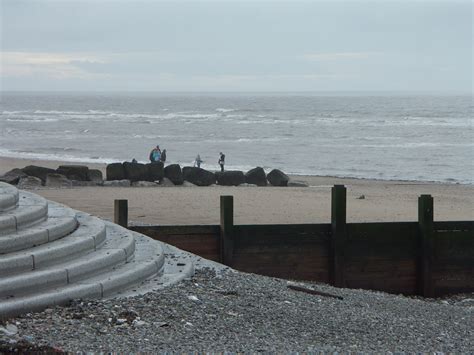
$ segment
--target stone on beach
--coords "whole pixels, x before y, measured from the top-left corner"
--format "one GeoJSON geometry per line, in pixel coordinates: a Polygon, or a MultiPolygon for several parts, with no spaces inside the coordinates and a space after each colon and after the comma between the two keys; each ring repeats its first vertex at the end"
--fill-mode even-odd
{"type": "Polygon", "coordinates": [[[102,182],[103,180],[103,175],[101,170],[97,169],[90,169],[88,170],[87,179],[89,181],[98,182],[102,182]]]}
{"type": "Polygon", "coordinates": [[[122,163],[111,163],[113,164],[108,164],[106,167],[106,178],[108,181],[123,180],[125,179],[125,171],[123,166],[122,163]]]}
{"type": "Polygon", "coordinates": [[[124,162],[123,165],[125,173],[125,178],[133,182],[136,181],[147,181],[148,179],[148,170],[149,172],[147,165],[139,163],[124,162]]]}
{"type": "Polygon", "coordinates": [[[173,187],[175,186],[173,182],[169,179],[165,177],[164,178],[163,177],[159,183],[159,186],[168,187],[173,187]]]}
{"type": "Polygon", "coordinates": [[[288,184],[289,179],[288,175],[277,169],[273,169],[267,176],[267,178],[271,185],[276,186],[287,186],[288,184]]]}
{"type": "Polygon", "coordinates": [[[289,187],[309,187],[309,186],[306,182],[298,180],[291,180],[291,178],[287,185],[289,187]]]}
{"type": "Polygon", "coordinates": [[[120,180],[103,181],[103,186],[110,187],[130,187],[131,185],[131,184],[130,180],[124,179],[120,180]]]}
{"type": "Polygon", "coordinates": [[[267,186],[267,180],[266,175],[264,169],[260,167],[256,167],[256,168],[249,170],[245,175],[245,182],[248,184],[253,184],[259,186],[267,186]]]}
{"type": "Polygon", "coordinates": [[[30,165],[26,167],[21,170],[29,176],[40,178],[44,183],[46,179],[46,175],[51,173],[52,174],[56,173],[56,170],[48,168],[32,165],[30,165]]]}
{"type": "Polygon", "coordinates": [[[21,177],[18,183],[18,188],[21,189],[32,189],[37,188],[42,186],[42,181],[40,178],[32,176],[27,176],[25,177],[21,177]]]}
{"type": "Polygon", "coordinates": [[[209,186],[216,183],[216,179],[215,174],[201,168],[195,167],[184,167],[182,168],[184,180],[188,181],[198,186],[209,186]]]}
{"type": "Polygon", "coordinates": [[[151,182],[155,181],[160,180],[164,177],[164,163],[160,161],[161,162],[155,162],[147,164],[146,165],[148,169],[148,177],[147,181],[151,181],[151,182]]]}
{"type": "Polygon", "coordinates": [[[20,169],[16,168],[9,171],[2,176],[0,177],[0,181],[3,182],[10,183],[8,184],[16,185],[19,181],[21,177],[25,177],[29,175],[25,174],[22,169],[20,169]]]}
{"type": "Polygon", "coordinates": [[[242,171],[228,171],[220,172],[220,171],[215,173],[217,182],[218,185],[229,186],[237,186],[243,183],[245,183],[245,177],[242,171]]]}
{"type": "Polygon", "coordinates": [[[133,182],[132,182],[131,186],[136,187],[154,187],[158,186],[158,184],[154,182],[146,181],[135,181],[133,182]]]}
{"type": "Polygon", "coordinates": [[[72,180],[87,181],[88,179],[88,173],[89,169],[87,166],[79,165],[60,165],[56,171],[59,174],[65,175],[68,179],[72,180]]]}
{"type": "Polygon", "coordinates": [[[60,188],[65,187],[69,188],[72,187],[72,181],[70,180],[65,176],[61,174],[47,174],[46,177],[45,186],[50,187],[60,188]]]}
{"type": "Polygon", "coordinates": [[[181,168],[179,164],[170,164],[164,168],[164,176],[173,182],[173,184],[178,185],[182,185],[184,180],[181,168]]]}

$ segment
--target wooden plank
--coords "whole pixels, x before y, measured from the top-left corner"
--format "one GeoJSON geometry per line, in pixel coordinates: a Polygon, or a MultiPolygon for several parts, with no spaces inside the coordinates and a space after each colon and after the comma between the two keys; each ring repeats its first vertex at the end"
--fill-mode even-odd
{"type": "Polygon", "coordinates": [[[332,233],[330,249],[332,258],[331,267],[332,282],[335,287],[345,287],[344,276],[344,266],[345,244],[347,230],[346,221],[346,188],[342,185],[335,185],[332,189],[331,212],[331,227],[332,233]]]}
{"type": "Polygon", "coordinates": [[[290,234],[295,233],[318,234],[320,233],[325,234],[329,234],[331,231],[331,224],[276,224],[272,225],[264,224],[259,224],[255,225],[236,225],[235,228],[241,233],[250,232],[255,233],[278,234],[290,234]]]}
{"type": "Polygon", "coordinates": [[[114,223],[126,228],[128,227],[128,200],[124,199],[115,199],[114,202],[114,223]]]}
{"type": "Polygon", "coordinates": [[[151,234],[179,235],[182,234],[186,235],[199,234],[214,234],[219,235],[220,231],[220,225],[182,225],[178,226],[166,225],[154,225],[152,226],[133,226],[129,227],[130,229],[142,233],[139,231],[144,230],[151,234]]]}
{"type": "Polygon", "coordinates": [[[419,267],[418,280],[420,294],[425,297],[435,297],[435,292],[434,283],[432,277],[432,269],[434,258],[434,240],[433,217],[433,199],[431,195],[421,195],[418,200],[418,219],[420,235],[419,267]]]}
{"type": "Polygon", "coordinates": [[[474,231],[474,221],[436,221],[438,222],[434,222],[434,230],[439,231],[445,230],[448,231],[453,231],[457,230],[466,231],[474,231]]]}
{"type": "Polygon", "coordinates": [[[220,234],[221,262],[225,265],[231,266],[232,262],[234,242],[234,238],[233,231],[234,233],[233,210],[233,196],[220,196],[220,234]]]}

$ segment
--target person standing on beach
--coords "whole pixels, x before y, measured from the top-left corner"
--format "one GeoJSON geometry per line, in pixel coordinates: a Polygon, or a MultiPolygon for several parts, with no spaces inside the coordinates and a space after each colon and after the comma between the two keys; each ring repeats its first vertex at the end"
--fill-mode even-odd
{"type": "Polygon", "coordinates": [[[164,163],[166,162],[166,149],[163,149],[163,150],[160,157],[160,161],[164,163]]]}
{"type": "Polygon", "coordinates": [[[195,159],[194,166],[200,168],[200,166],[203,161],[201,159],[200,154],[198,154],[195,159]]]}
{"type": "Polygon", "coordinates": [[[219,158],[218,163],[219,164],[221,168],[221,172],[225,171],[224,170],[225,160],[225,153],[224,155],[221,151],[219,154],[220,154],[219,158]]]}
{"type": "Polygon", "coordinates": [[[159,145],[158,145],[150,152],[149,159],[151,162],[155,162],[160,161],[161,157],[161,151],[159,145]]]}

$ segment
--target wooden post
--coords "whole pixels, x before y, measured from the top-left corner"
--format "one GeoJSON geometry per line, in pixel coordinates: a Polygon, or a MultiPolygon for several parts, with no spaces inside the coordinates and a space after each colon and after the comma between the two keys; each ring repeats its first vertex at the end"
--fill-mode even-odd
{"type": "Polygon", "coordinates": [[[115,199],[114,202],[114,223],[115,223],[123,227],[128,228],[128,200],[124,199],[115,199]]]}
{"type": "Polygon", "coordinates": [[[347,230],[346,223],[346,189],[344,185],[335,185],[332,189],[331,214],[331,229],[332,233],[331,240],[331,279],[334,286],[339,287],[345,287],[344,272],[344,256],[345,242],[347,230]]]}
{"type": "Polygon", "coordinates": [[[233,229],[234,224],[233,221],[233,196],[220,196],[220,227],[221,237],[220,241],[221,261],[224,265],[230,266],[232,265],[233,247],[234,246],[233,229]]]}
{"type": "Polygon", "coordinates": [[[434,255],[434,248],[433,203],[433,199],[431,195],[420,195],[418,201],[418,218],[420,241],[419,240],[418,269],[417,281],[419,294],[423,296],[432,298],[435,297],[434,282],[433,283],[432,271],[434,255]]]}

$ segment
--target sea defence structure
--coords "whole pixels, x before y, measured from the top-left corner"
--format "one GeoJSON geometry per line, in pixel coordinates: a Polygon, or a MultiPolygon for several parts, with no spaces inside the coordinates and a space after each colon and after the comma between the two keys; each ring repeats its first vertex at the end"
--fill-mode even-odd
{"type": "Polygon", "coordinates": [[[165,258],[172,247],[93,216],[47,200],[35,194],[19,190],[11,185],[0,182],[0,319],[30,311],[40,310],[52,305],[63,304],[73,299],[84,298],[99,298],[126,295],[132,287],[134,292],[150,287],[151,278],[155,286],[163,287],[192,275],[194,271],[193,261],[186,256],[174,255],[171,261],[165,258]]]}

